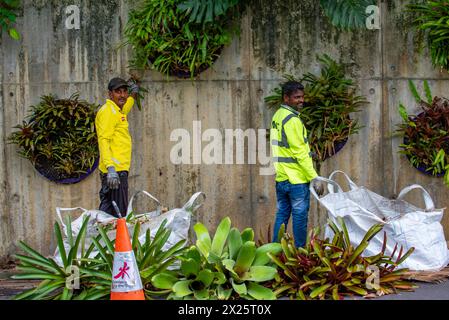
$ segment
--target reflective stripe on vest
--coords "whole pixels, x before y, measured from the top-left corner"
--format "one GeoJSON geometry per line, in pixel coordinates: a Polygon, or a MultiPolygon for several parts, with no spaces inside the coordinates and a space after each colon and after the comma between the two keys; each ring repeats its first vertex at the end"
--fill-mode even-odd
{"type": "Polygon", "coordinates": [[[296,159],[295,158],[287,157],[273,157],[273,161],[275,162],[284,163],[298,163],[296,159]]]}
{"type": "Polygon", "coordinates": [[[273,145],[286,148],[290,148],[289,144],[288,143],[287,137],[285,133],[284,127],[287,122],[292,118],[296,116],[296,115],[292,113],[285,117],[282,122],[281,131],[282,141],[274,140],[271,141],[272,145],[273,145]]]}
{"type": "MultiPolygon", "coordinates": [[[[290,114],[283,119],[281,129],[281,141],[276,140],[272,140],[271,143],[272,145],[289,149],[290,147],[290,145],[288,143],[287,137],[285,133],[284,127],[287,122],[292,118],[299,115],[300,114],[293,113],[291,114],[290,114]]],[[[307,144],[309,142],[307,137],[304,134],[303,139],[305,144],[306,143],[307,144]]],[[[290,110],[284,107],[286,109],[290,111],[292,110],[290,110]]]]}

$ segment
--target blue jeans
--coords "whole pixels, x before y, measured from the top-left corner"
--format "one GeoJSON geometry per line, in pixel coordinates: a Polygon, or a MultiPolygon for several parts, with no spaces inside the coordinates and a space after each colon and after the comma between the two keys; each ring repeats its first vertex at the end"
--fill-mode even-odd
{"type": "Polygon", "coordinates": [[[290,215],[292,215],[293,225],[293,233],[296,247],[304,247],[305,245],[307,234],[307,230],[308,214],[310,198],[309,183],[299,184],[291,184],[288,180],[280,182],[276,182],[277,210],[275,221],[273,238],[273,242],[278,242],[278,233],[282,224],[285,224],[286,231],[290,215]]]}

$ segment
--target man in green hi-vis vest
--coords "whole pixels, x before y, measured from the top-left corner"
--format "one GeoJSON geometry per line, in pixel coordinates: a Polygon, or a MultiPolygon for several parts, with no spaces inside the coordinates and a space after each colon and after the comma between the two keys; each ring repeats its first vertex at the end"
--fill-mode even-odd
{"type": "MultiPolygon", "coordinates": [[[[310,196],[309,183],[318,176],[314,168],[306,130],[300,118],[300,109],[304,102],[304,88],[301,83],[294,81],[288,81],[282,85],[282,94],[283,102],[278,110],[273,116],[270,133],[273,160],[276,173],[276,185],[277,209],[274,227],[273,243],[277,241],[278,233],[282,224],[287,225],[291,214],[293,222],[293,231],[296,247],[303,247],[306,242],[308,215],[310,196]]],[[[322,194],[323,188],[320,183],[314,184],[318,194],[322,194]]]]}

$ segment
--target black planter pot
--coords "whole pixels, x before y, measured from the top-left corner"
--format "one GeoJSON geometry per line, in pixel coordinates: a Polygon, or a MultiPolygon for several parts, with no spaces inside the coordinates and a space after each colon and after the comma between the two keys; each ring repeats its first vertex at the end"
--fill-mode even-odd
{"type": "Polygon", "coordinates": [[[339,152],[344,147],[348,140],[348,138],[344,138],[346,139],[339,141],[334,144],[334,152],[329,154],[329,153],[326,152],[326,153],[323,160],[325,160],[331,157],[339,152]]]}
{"type": "MultiPolygon", "coordinates": [[[[186,79],[191,77],[195,77],[206,70],[210,68],[212,66],[206,65],[201,65],[199,68],[195,69],[193,75],[191,75],[190,71],[180,70],[169,69],[168,71],[168,75],[183,79],[186,79]]],[[[223,45],[217,52],[212,64],[220,57],[224,47],[223,45]]],[[[152,57],[148,59],[151,64],[155,61],[157,57],[152,57]]]]}
{"type": "Polygon", "coordinates": [[[96,159],[93,165],[86,173],[79,175],[70,177],[62,175],[55,170],[52,163],[41,161],[36,162],[35,167],[39,174],[44,177],[53,182],[60,184],[74,184],[79,182],[88,177],[91,173],[95,171],[98,166],[99,162],[99,158],[96,159]]]}
{"type": "MultiPolygon", "coordinates": [[[[445,175],[445,171],[444,170],[440,173],[435,175],[430,171],[427,171],[428,167],[423,164],[419,164],[418,167],[411,163],[410,156],[407,155],[406,157],[412,166],[417,169],[424,174],[436,177],[442,177],[445,175]]],[[[409,141],[407,137],[404,137],[403,142],[404,144],[408,144],[409,141]]]]}

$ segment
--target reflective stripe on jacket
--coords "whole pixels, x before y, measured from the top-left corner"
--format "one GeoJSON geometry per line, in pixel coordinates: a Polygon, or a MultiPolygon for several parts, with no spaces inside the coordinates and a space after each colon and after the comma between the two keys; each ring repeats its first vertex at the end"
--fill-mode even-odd
{"type": "Polygon", "coordinates": [[[309,182],[315,178],[317,174],[314,168],[307,137],[307,131],[299,117],[299,112],[290,107],[282,104],[272,119],[270,137],[274,166],[276,173],[276,181],[280,182],[288,180],[293,184],[305,183],[309,182]]]}
{"type": "Polygon", "coordinates": [[[114,166],[116,171],[129,171],[131,162],[132,142],[128,127],[127,115],[134,104],[134,99],[129,96],[122,110],[111,100],[107,99],[105,104],[99,109],[96,116],[95,123],[100,154],[99,168],[101,172],[106,173],[109,166],[114,166]]]}

